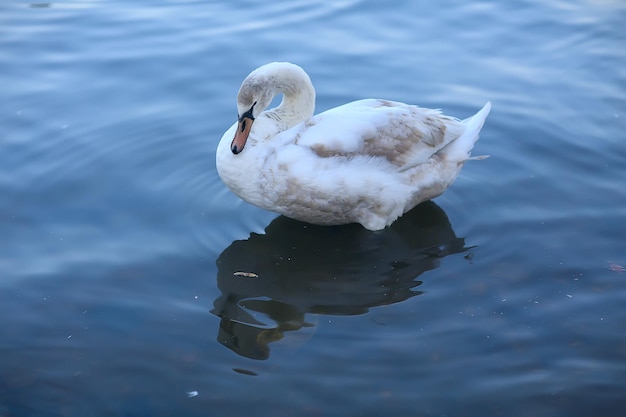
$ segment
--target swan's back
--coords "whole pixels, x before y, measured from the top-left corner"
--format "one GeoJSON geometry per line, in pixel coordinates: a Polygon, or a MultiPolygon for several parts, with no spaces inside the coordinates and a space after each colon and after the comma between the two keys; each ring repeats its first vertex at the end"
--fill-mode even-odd
{"type": "Polygon", "coordinates": [[[310,148],[318,157],[343,157],[352,158],[359,156],[385,159],[399,170],[425,162],[430,157],[462,134],[465,129],[464,124],[457,119],[443,115],[438,111],[385,100],[367,99],[353,102],[331,109],[315,116],[290,130],[285,136],[292,138],[298,145],[310,148]]]}

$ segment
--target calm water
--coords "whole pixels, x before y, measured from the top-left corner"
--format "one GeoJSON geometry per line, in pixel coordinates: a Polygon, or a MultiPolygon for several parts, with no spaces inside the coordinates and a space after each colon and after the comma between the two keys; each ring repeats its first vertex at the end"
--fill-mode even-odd
{"type": "Polygon", "coordinates": [[[93,1],[42,3],[3,1],[0,13],[0,416],[558,416],[620,415],[626,405],[626,249],[626,3],[618,0],[524,1],[283,1],[150,1],[93,1]],[[310,73],[318,92],[317,111],[369,96],[441,108],[448,114],[466,118],[490,99],[494,107],[475,150],[492,158],[467,164],[458,180],[444,195],[417,208],[383,233],[370,233],[357,226],[322,228],[291,221],[240,202],[218,179],[213,158],[217,142],[236,116],[235,97],[241,80],[255,67],[277,59],[299,63],[310,73]]]}

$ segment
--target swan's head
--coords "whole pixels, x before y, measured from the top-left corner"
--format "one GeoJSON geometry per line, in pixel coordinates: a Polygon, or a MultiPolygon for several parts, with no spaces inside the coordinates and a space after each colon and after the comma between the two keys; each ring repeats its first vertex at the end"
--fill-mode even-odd
{"type": "MultiPolygon", "coordinates": [[[[248,75],[242,83],[237,97],[238,119],[237,129],[231,145],[231,151],[235,154],[240,153],[243,149],[250,133],[254,121],[270,104],[276,95],[283,93],[284,99],[282,104],[286,101],[293,105],[292,98],[303,95],[304,90],[308,92],[306,99],[311,101],[310,108],[305,109],[306,117],[310,117],[313,112],[315,94],[308,75],[297,65],[285,62],[274,62],[260,67],[248,75]]],[[[291,111],[303,111],[299,107],[291,111]]]]}
{"type": "Polygon", "coordinates": [[[231,144],[231,151],[235,154],[240,153],[245,145],[255,118],[268,107],[276,93],[274,89],[267,83],[267,80],[254,77],[254,72],[245,79],[240,88],[237,101],[238,115],[238,124],[234,139],[231,144]]]}

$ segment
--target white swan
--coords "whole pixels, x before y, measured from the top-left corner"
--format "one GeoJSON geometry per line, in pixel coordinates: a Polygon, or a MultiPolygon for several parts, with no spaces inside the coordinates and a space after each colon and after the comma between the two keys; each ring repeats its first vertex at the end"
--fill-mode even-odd
{"type": "Polygon", "coordinates": [[[315,91],[308,75],[296,64],[274,62],[256,69],[245,78],[237,95],[238,119],[224,134],[217,148],[216,159],[218,174],[227,186],[242,199],[254,205],[299,220],[320,225],[332,225],[358,222],[370,230],[381,230],[419,203],[439,196],[454,181],[466,160],[470,159],[470,153],[491,107],[489,102],[475,115],[463,121],[442,114],[438,111],[385,100],[369,99],[352,102],[314,116],[315,91]],[[266,110],[273,98],[282,92],[284,98],[278,107],[266,110]]]}

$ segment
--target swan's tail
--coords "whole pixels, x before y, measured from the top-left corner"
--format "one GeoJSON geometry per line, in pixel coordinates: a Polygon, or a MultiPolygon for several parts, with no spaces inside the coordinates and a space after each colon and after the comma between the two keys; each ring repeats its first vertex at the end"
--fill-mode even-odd
{"type": "Polygon", "coordinates": [[[489,155],[470,157],[470,153],[475,143],[479,137],[479,133],[491,109],[491,103],[487,102],[482,109],[472,116],[460,122],[465,126],[464,132],[456,139],[450,143],[440,151],[446,159],[451,162],[461,163],[467,160],[471,160],[485,159],[489,155]]]}

